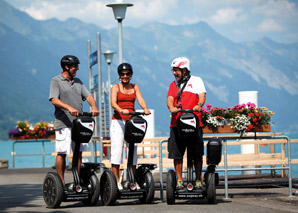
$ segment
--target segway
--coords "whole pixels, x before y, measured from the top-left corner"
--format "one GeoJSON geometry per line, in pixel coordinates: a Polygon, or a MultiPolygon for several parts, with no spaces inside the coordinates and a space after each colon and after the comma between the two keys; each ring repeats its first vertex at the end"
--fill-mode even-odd
{"type": "Polygon", "coordinates": [[[141,143],[145,135],[147,128],[147,121],[139,115],[144,115],[144,113],[138,112],[132,112],[128,114],[132,115],[130,120],[126,121],[125,126],[124,140],[129,144],[129,149],[127,165],[128,180],[121,183],[123,186],[123,190],[119,190],[117,184],[116,175],[106,168],[101,177],[100,184],[100,193],[102,202],[105,206],[112,205],[118,199],[139,199],[141,203],[149,204],[153,201],[155,192],[155,188],[153,176],[150,170],[156,169],[156,164],[139,164],[136,172],[136,176],[134,176],[133,171],[133,157],[134,153],[135,143],[141,143]],[[138,190],[136,183],[141,187],[138,190]]]}
{"type": "Polygon", "coordinates": [[[84,112],[79,115],[73,122],[72,130],[71,134],[72,139],[75,143],[73,153],[72,170],[74,181],[73,183],[68,183],[64,186],[62,181],[59,175],[55,172],[49,172],[46,176],[43,183],[42,190],[44,200],[48,208],[56,208],[60,206],[61,202],[72,201],[82,201],[84,205],[93,206],[97,204],[99,197],[100,191],[100,187],[98,179],[94,171],[101,165],[98,163],[83,163],[79,176],[78,171],[78,162],[80,150],[80,144],[89,142],[92,136],[94,130],[95,122],[93,118],[91,113],[84,112]]]}
{"type": "Polygon", "coordinates": [[[209,204],[214,204],[216,201],[216,186],[218,185],[219,181],[218,173],[215,172],[216,166],[220,163],[221,159],[221,148],[222,146],[220,138],[213,138],[208,141],[207,148],[207,163],[208,167],[204,175],[205,186],[200,189],[196,189],[194,186],[193,177],[193,157],[196,153],[193,152],[192,145],[197,134],[196,131],[198,131],[199,120],[197,116],[193,113],[193,110],[179,110],[181,113],[177,120],[177,126],[178,134],[181,140],[186,144],[187,152],[187,183],[186,187],[182,190],[176,190],[176,186],[177,182],[176,178],[176,174],[174,170],[169,170],[167,174],[166,190],[167,198],[167,204],[175,204],[175,199],[202,199],[207,198],[209,204]]]}

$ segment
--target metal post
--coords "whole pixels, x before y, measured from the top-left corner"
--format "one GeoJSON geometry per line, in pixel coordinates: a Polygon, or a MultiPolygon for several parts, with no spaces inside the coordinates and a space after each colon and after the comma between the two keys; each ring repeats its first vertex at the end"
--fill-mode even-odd
{"type": "Polygon", "coordinates": [[[16,141],[14,141],[12,147],[13,163],[13,168],[15,168],[15,150],[14,152],[15,149],[14,148],[16,141]]]}
{"type": "Polygon", "coordinates": [[[228,172],[227,157],[227,141],[225,140],[223,140],[224,146],[224,166],[225,172],[224,170],[225,176],[225,199],[228,199],[228,172]]]}
{"type": "Polygon", "coordinates": [[[289,197],[292,197],[292,172],[291,157],[291,142],[289,138],[289,137],[286,136],[288,149],[288,158],[289,172],[288,177],[289,175],[289,197]]]}
{"type": "Polygon", "coordinates": [[[109,126],[111,126],[112,113],[111,106],[111,63],[108,63],[108,94],[109,106],[108,110],[109,108],[109,126]]]}
{"type": "Polygon", "coordinates": [[[165,140],[161,140],[159,144],[159,163],[160,179],[160,198],[162,203],[163,201],[163,172],[162,157],[163,157],[162,154],[162,146],[163,142],[167,141],[165,140]]]}
{"type": "Polygon", "coordinates": [[[45,154],[44,141],[42,141],[42,151],[43,163],[43,167],[45,167],[45,154]]]}
{"type": "MultiPolygon", "coordinates": [[[[98,71],[98,98],[99,108],[101,111],[102,97],[102,89],[101,84],[102,86],[101,69],[101,36],[99,32],[97,34],[97,55],[98,65],[97,63],[98,71]]],[[[100,128],[102,127],[102,121],[101,116],[102,115],[98,116],[98,120],[99,120],[97,124],[98,133],[99,141],[101,144],[102,138],[102,132],[100,128]]],[[[103,151],[104,150],[101,150],[101,156],[103,151]]],[[[102,112],[103,111],[99,112],[102,113],[102,112]]]]}
{"type": "Polygon", "coordinates": [[[90,61],[91,49],[91,41],[89,40],[87,41],[88,53],[88,58],[87,56],[88,60],[88,73],[89,87],[89,91],[91,91],[92,85],[92,69],[90,65],[90,61]]]}
{"type": "Polygon", "coordinates": [[[118,25],[119,39],[118,37],[119,41],[119,64],[121,64],[123,60],[122,53],[122,19],[119,19],[118,21],[118,25]]]}
{"type": "MultiPolygon", "coordinates": [[[[102,142],[100,139],[99,143],[100,149],[101,150],[100,155],[100,163],[102,163],[103,159],[103,153],[104,147],[102,142]]],[[[100,174],[103,174],[104,170],[103,167],[100,167],[100,174]]]]}

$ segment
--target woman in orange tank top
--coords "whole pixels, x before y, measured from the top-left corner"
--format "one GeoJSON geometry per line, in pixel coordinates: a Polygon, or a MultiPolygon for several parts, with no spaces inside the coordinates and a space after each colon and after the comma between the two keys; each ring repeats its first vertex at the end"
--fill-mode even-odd
{"type": "MultiPolygon", "coordinates": [[[[131,84],[130,82],[133,72],[132,66],[127,63],[123,63],[118,66],[118,72],[120,83],[112,86],[111,93],[111,105],[114,109],[114,113],[112,119],[110,130],[111,144],[111,156],[112,172],[114,173],[118,183],[118,187],[121,191],[122,186],[119,180],[119,169],[123,159],[124,135],[124,125],[126,120],[130,119],[129,112],[135,112],[135,107],[134,103],[136,99],[146,115],[150,115],[150,111],[147,107],[146,103],[143,98],[139,88],[137,84],[131,84]]],[[[137,159],[137,148],[135,147],[134,152],[133,169],[135,173],[137,159]]],[[[127,148],[129,145],[127,142],[127,148]]]]}

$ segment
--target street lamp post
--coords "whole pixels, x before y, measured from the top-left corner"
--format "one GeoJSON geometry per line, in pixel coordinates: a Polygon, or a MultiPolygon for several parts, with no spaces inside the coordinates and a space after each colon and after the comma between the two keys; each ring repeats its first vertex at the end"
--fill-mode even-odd
{"type": "Polygon", "coordinates": [[[133,4],[124,2],[123,0],[117,0],[119,1],[109,4],[105,5],[108,7],[112,7],[115,19],[118,21],[119,43],[119,64],[121,64],[123,60],[122,53],[122,20],[125,19],[126,8],[132,6],[133,6],[133,4]]]}
{"type": "Polygon", "coordinates": [[[107,50],[107,51],[103,53],[106,61],[108,65],[108,86],[109,108],[108,107],[109,111],[109,124],[111,124],[112,115],[111,114],[111,99],[110,95],[111,96],[110,92],[111,88],[111,65],[113,57],[113,55],[116,53],[109,50],[107,50]]]}

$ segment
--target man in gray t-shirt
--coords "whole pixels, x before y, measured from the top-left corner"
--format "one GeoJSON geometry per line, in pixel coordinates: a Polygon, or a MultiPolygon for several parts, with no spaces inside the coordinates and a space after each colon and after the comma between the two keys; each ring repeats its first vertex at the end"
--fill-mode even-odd
{"type": "MultiPolygon", "coordinates": [[[[56,146],[56,150],[57,154],[56,159],[56,166],[57,172],[61,178],[63,183],[65,184],[64,175],[66,164],[65,158],[67,154],[70,154],[70,150],[72,145],[71,135],[71,131],[72,123],[78,114],[82,112],[82,102],[86,99],[91,107],[91,112],[93,116],[98,116],[99,112],[94,99],[81,81],[81,80],[75,77],[77,70],[79,70],[78,64],[80,63],[78,58],[74,56],[70,55],[65,55],[61,60],[61,66],[63,70],[61,74],[55,77],[51,80],[50,89],[49,99],[55,107],[55,124],[56,146]]],[[[88,151],[88,144],[81,144],[80,151],[80,157],[78,163],[78,172],[80,172],[81,163],[82,159],[82,151],[88,151]]]]}

